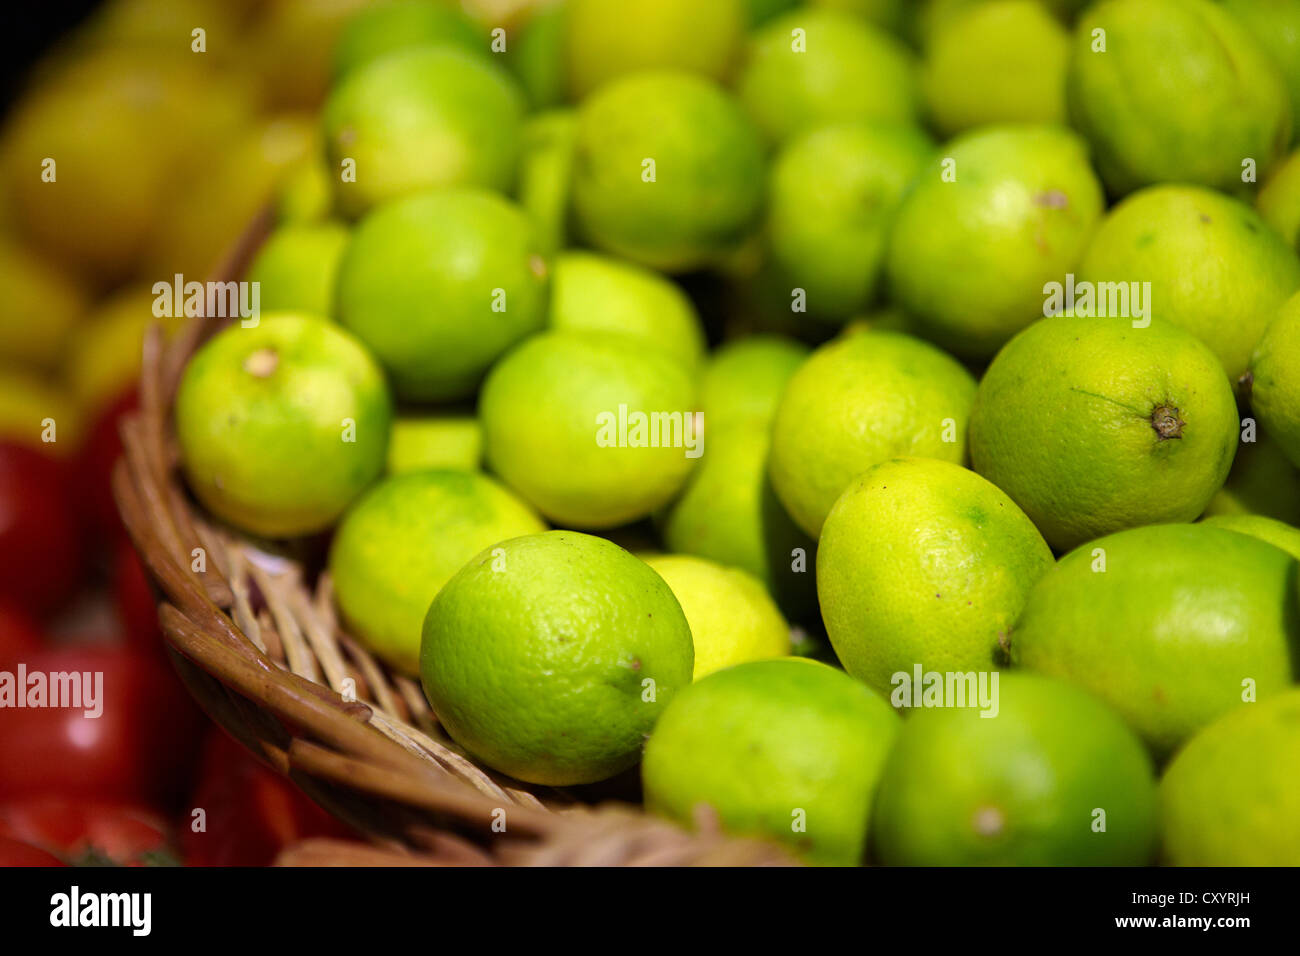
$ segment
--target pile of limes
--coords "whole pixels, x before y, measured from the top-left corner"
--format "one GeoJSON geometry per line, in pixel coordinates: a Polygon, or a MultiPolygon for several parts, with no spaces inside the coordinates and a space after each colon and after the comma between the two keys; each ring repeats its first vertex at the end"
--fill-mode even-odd
{"type": "Polygon", "coordinates": [[[343,29],[322,121],[325,214],[302,215],[290,196],[251,273],[270,308],[255,322],[234,323],[195,354],[182,381],[175,416],[190,489],[215,517],[264,540],[330,533],[329,565],[344,626],[397,671],[419,676],[443,730],[473,759],[527,783],[579,788],[640,766],[646,808],[690,825],[707,805],[731,832],[779,839],[808,861],[841,864],[1300,864],[1300,254],[1300,151],[1300,0],[1186,0],[845,2],[641,0],[541,3],[500,24],[427,0],[383,0],[343,29]]]}

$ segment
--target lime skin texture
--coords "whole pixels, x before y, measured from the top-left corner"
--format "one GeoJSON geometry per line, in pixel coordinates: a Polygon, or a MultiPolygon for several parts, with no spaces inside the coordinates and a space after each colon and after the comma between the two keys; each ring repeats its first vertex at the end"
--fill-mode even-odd
{"type": "Polygon", "coordinates": [[[411,47],[448,45],[471,54],[490,55],[488,37],[460,11],[443,6],[433,0],[381,0],[362,9],[349,19],[334,48],[334,68],[335,81],[351,71],[380,59],[393,52],[411,47]]]}
{"type": "Polygon", "coordinates": [[[1291,689],[1266,701],[1237,708],[1199,733],[1177,754],[1165,771],[1160,787],[1164,863],[1177,866],[1300,866],[1300,689],[1291,689]]]}
{"type": "Polygon", "coordinates": [[[494,366],[480,393],[479,408],[487,463],[506,483],[552,522],[587,529],[611,528],[647,517],[670,501],[682,487],[699,457],[686,445],[698,439],[697,450],[705,448],[693,414],[697,411],[696,385],[687,369],[667,354],[647,347],[634,336],[603,332],[551,331],[532,337],[494,366]],[[647,426],[638,433],[631,420],[636,413],[645,416],[647,426]],[[620,433],[620,408],[627,409],[627,436],[620,433]]]}
{"type": "Polygon", "coordinates": [[[1279,548],[1247,535],[1206,525],[1162,524],[1127,530],[1092,541],[1064,556],[1034,587],[1011,637],[1012,664],[1073,682],[1109,703],[1143,739],[1155,757],[1163,758],[1217,717],[1243,705],[1249,691],[1261,702],[1284,691],[1294,680],[1293,659],[1300,636],[1296,602],[1297,561],[1279,548]]]}
{"type": "Polygon", "coordinates": [[[1294,558],[1300,561],[1300,528],[1267,516],[1254,514],[1221,514],[1202,518],[1201,524],[1224,529],[1248,535],[1271,544],[1290,554],[1294,558]]]}
{"type": "Polygon", "coordinates": [[[876,856],[886,865],[957,866],[1029,865],[1116,866],[1144,865],[1152,861],[1157,841],[1157,789],[1151,760],[1140,742],[1115,713],[1093,696],[1067,684],[1037,675],[1004,671],[999,674],[997,717],[983,718],[979,708],[951,706],[919,710],[908,717],[883,770],[871,834],[876,856]]]}
{"type": "Polygon", "coordinates": [[[397,396],[408,401],[446,401],[471,397],[491,364],[512,345],[545,326],[549,270],[528,217],[517,206],[491,192],[476,188],[454,188],[427,192],[380,206],[359,224],[339,266],[336,318],[371,349],[388,373],[397,396]]]}
{"type": "Polygon", "coordinates": [[[1039,319],[998,354],[981,381],[971,414],[970,443],[973,468],[1006,492],[1030,516],[1052,548],[1063,551],[1102,534],[1143,524],[1194,520],[1199,515],[1228,475],[1239,436],[1236,404],[1220,364],[1208,348],[1179,327],[1158,321],[1137,329],[1126,319],[1061,316],[1039,319]]]}
{"type": "Polygon", "coordinates": [[[329,559],[337,603],[350,632],[383,659],[406,674],[417,674],[423,620],[436,593],[468,560],[499,541],[546,530],[545,524],[521,501],[489,477],[472,471],[451,469],[420,470],[384,480],[364,495],[343,517],[332,541],[329,559]]]}
{"type": "Polygon", "coordinates": [[[692,824],[701,805],[716,813],[724,829],[736,834],[772,837],[793,848],[812,863],[852,867],[863,859],[873,796],[881,767],[902,722],[885,701],[837,669],[803,658],[788,658],[739,664],[712,674],[683,691],[666,710],[646,748],[641,775],[648,809],[686,825],[692,824]]]}
{"type": "Polygon", "coordinates": [[[976,386],[969,372],[949,355],[916,338],[901,333],[864,331],[842,336],[815,351],[788,382],[773,424],[770,472],[777,495],[796,522],[810,535],[819,536],[824,519],[841,493],[856,476],[878,462],[901,455],[932,457],[959,463],[966,457],[966,428],[976,386]]]}
{"type": "Polygon", "coordinates": [[[995,485],[959,465],[930,458],[893,459],[875,466],[856,479],[837,500],[823,527],[817,554],[817,588],[823,619],[833,647],[846,670],[885,697],[891,693],[894,673],[912,673],[915,663],[935,672],[990,671],[1005,655],[1004,647],[1031,588],[1054,563],[1050,549],[1028,517],[995,485]]]}
{"type": "Polygon", "coordinates": [[[380,203],[433,187],[466,185],[506,190],[513,186],[526,104],[515,80],[501,67],[484,56],[447,46],[415,47],[393,53],[349,72],[329,95],[322,116],[327,161],[332,172],[337,206],[343,214],[355,218],[380,203]],[[343,179],[344,160],[355,161],[355,180],[343,179]]]}
{"type": "Polygon", "coordinates": [[[1260,423],[1292,464],[1300,468],[1300,292],[1288,300],[1263,335],[1251,360],[1250,377],[1250,404],[1260,423]]]}
{"type": "Polygon", "coordinates": [[[259,283],[262,311],[294,311],[331,318],[334,308],[334,296],[338,265],[350,238],[348,227],[336,222],[284,224],[267,238],[248,270],[247,281],[259,283]]]}
{"type": "Polygon", "coordinates": [[[262,315],[256,327],[230,326],[201,347],[188,364],[177,392],[175,417],[183,467],[191,489],[208,511],[238,528],[268,538],[297,536],[325,530],[384,470],[393,410],[384,375],[364,347],[346,332],[323,319],[288,313],[262,315]]]}
{"type": "Polygon", "coordinates": [[[420,662],[422,684],[438,719],[454,740],[490,767],[527,782],[560,786],[596,782],[637,764],[646,737],[669,702],[692,682],[693,650],[689,626],[667,583],[642,561],[603,538],[567,531],[552,531],[505,541],[473,558],[438,592],[425,619],[420,662]]]}

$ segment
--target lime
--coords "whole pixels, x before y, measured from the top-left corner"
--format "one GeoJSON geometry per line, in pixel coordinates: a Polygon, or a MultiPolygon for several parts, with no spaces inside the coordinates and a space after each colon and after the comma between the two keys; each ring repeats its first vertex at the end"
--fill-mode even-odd
{"type": "Polygon", "coordinates": [[[1067,77],[1067,100],[1073,123],[1090,141],[1099,171],[1110,192],[1121,195],[1147,184],[1170,181],[1201,184],[1227,190],[1241,187],[1244,160],[1253,158],[1262,176],[1284,151],[1292,134],[1291,110],[1282,73],[1247,30],[1229,12],[1207,0],[1104,0],[1086,9],[1076,25],[1067,77]]]}
{"type": "Polygon", "coordinates": [[[767,231],[773,260],[790,286],[805,289],[808,313],[842,322],[877,299],[889,232],[902,195],[933,151],[933,142],[917,127],[876,122],[824,126],[790,140],[775,159],[770,178],[767,231]]]}
{"type": "Polygon", "coordinates": [[[447,45],[469,53],[488,55],[488,41],[475,24],[459,11],[430,0],[381,0],[366,7],[347,21],[334,48],[333,70],[336,80],[349,72],[378,60],[391,53],[412,47],[447,45]]]}
{"type": "Polygon", "coordinates": [[[1296,150],[1278,166],[1260,189],[1256,201],[1256,207],[1263,219],[1279,233],[1291,248],[1300,250],[1300,150],[1296,150]]]}
{"type": "Polygon", "coordinates": [[[691,630],[695,655],[693,676],[695,680],[721,669],[745,662],[789,655],[791,630],[760,581],[746,571],[728,567],[693,555],[647,555],[643,560],[667,582],[681,606],[691,630]]]}
{"type": "Polygon", "coordinates": [[[88,307],[87,296],[77,277],[8,236],[0,236],[0,288],[5,288],[6,306],[0,316],[0,354],[8,361],[47,368],[55,364],[63,353],[76,325],[88,307]]]}
{"type": "Polygon", "coordinates": [[[1196,735],[1169,765],[1160,784],[1161,816],[1165,861],[1176,866],[1300,866],[1300,689],[1292,689],[1268,701],[1234,710],[1196,735]]]}
{"type": "Polygon", "coordinates": [[[1062,551],[1100,535],[1141,524],[1192,520],[1199,516],[1228,474],[1236,446],[1238,422],[1234,396],[1214,355],[1193,336],[1172,324],[1156,321],[1142,329],[1117,319],[1056,316],[1033,323],[998,354],[981,381],[969,422],[972,467],[1006,492],[1029,515],[1052,547],[1062,551]]]}
{"type": "Polygon", "coordinates": [[[901,34],[904,30],[909,12],[909,0],[810,0],[809,6],[841,10],[855,14],[897,34],[901,34]]]}
{"type": "Polygon", "coordinates": [[[508,189],[514,182],[525,102],[512,77],[486,57],[446,46],[412,48],[387,55],[348,74],[333,90],[322,112],[328,161],[333,171],[338,208],[357,217],[378,203],[431,187],[463,185],[508,189]],[[354,166],[355,177],[344,178],[354,166]]]}
{"type": "Polygon", "coordinates": [[[347,24],[352,17],[373,4],[374,0],[276,0],[272,3],[263,3],[242,46],[247,48],[245,69],[251,68],[268,98],[277,106],[315,109],[326,96],[332,71],[334,47],[347,24]]]}
{"type": "Polygon", "coordinates": [[[339,262],[351,236],[347,227],[335,222],[283,225],[269,236],[248,269],[246,280],[258,283],[261,308],[266,311],[296,311],[326,317],[334,314],[334,294],[339,262]]]}
{"type": "Polygon", "coordinates": [[[1300,292],[1284,303],[1260,340],[1252,358],[1249,377],[1251,407],[1261,424],[1293,465],[1300,467],[1300,292]]]}
{"type": "Polygon", "coordinates": [[[332,542],[329,560],[338,606],[351,633],[382,658],[403,672],[414,674],[418,671],[422,626],[431,602],[445,583],[474,556],[502,540],[545,531],[545,525],[519,500],[487,476],[463,470],[426,470],[388,478],[371,489],[345,513],[332,542]]]}
{"type": "Polygon", "coordinates": [[[1157,844],[1157,790],[1151,761],[1138,740],[1115,713],[1088,694],[1060,682],[1035,675],[1003,672],[998,683],[996,716],[965,705],[921,710],[906,721],[882,773],[871,835],[877,856],[886,865],[952,866],[957,865],[1103,866],[1141,865],[1150,862],[1157,844]]]}
{"type": "Polygon", "coordinates": [[[517,195],[519,203],[533,218],[541,247],[548,254],[555,254],[567,244],[570,191],[577,130],[577,114],[570,110],[555,110],[532,116],[525,125],[522,133],[523,143],[519,166],[517,195]]]}
{"type": "Polygon", "coordinates": [[[738,56],[747,20],[744,0],[714,0],[703,4],[690,0],[622,0],[614,5],[605,0],[568,0],[566,7],[565,40],[569,92],[578,100],[611,80],[637,71],[664,69],[690,71],[715,80],[726,78],[738,56]]]}
{"type": "Polygon", "coordinates": [[[781,336],[760,334],[726,343],[712,354],[702,377],[700,403],[708,427],[714,432],[753,420],[768,424],[774,416],[785,386],[811,352],[808,347],[792,339],[781,336]]]}
{"type": "Polygon", "coordinates": [[[1245,371],[1251,352],[1284,300],[1300,286],[1300,259],[1250,206],[1201,186],[1164,185],[1141,190],[1114,208],[1101,223],[1078,269],[1082,282],[1150,283],[1147,300],[1150,316],[1178,324],[1208,344],[1233,380],[1245,371]],[[1195,271],[1187,268],[1188,262],[1199,263],[1195,271]]]}
{"type": "Polygon", "coordinates": [[[592,782],[609,777],[636,764],[645,739],[668,702],[691,683],[693,655],[689,626],[667,583],[641,561],[607,540],[574,532],[554,531],[505,540],[471,560],[437,593],[424,623],[420,668],[424,689],[441,724],[460,745],[491,767],[525,781],[560,786],[592,782]]]}
{"type": "Polygon", "coordinates": [[[941,133],[949,136],[976,126],[1006,122],[1065,123],[1065,72],[1070,39],[1066,30],[1037,0],[999,0],[974,6],[947,23],[928,48],[921,67],[921,88],[928,114],[941,133]]]}
{"type": "Polygon", "coordinates": [[[384,469],[392,410],[382,372],[358,341],[335,326],[317,318],[281,313],[262,316],[257,327],[231,326],[206,343],[190,360],[178,389],[175,414],[182,461],[191,489],[203,504],[218,517],[242,529],[266,537],[294,536],[325,530],[384,469]]]}
{"type": "Polygon", "coordinates": [[[834,122],[882,120],[904,123],[915,121],[920,114],[915,59],[901,41],[850,13],[838,10],[796,9],[765,24],[752,35],[737,85],[739,98],[770,142],[781,142],[800,132],[834,122]]]}
{"type": "Polygon", "coordinates": [[[1224,7],[1243,24],[1262,49],[1266,51],[1281,70],[1286,81],[1292,108],[1293,135],[1300,130],[1300,0],[1225,0],[1224,7]]]}
{"type": "Polygon", "coordinates": [[[1293,613],[1297,561],[1280,549],[1250,536],[1205,525],[1165,524],[1127,530],[1096,540],[1065,555],[1036,585],[1012,634],[1011,655],[1014,664],[1072,681],[1111,704],[1159,757],[1168,754],[1199,729],[1248,699],[1266,700],[1284,690],[1293,680],[1290,648],[1300,636],[1300,624],[1293,613]]]}
{"type": "Polygon", "coordinates": [[[547,109],[560,105],[566,99],[567,79],[565,36],[565,12],[563,3],[538,7],[533,11],[508,50],[508,62],[534,109],[547,109]]]}
{"type": "Polygon", "coordinates": [[[883,700],[843,673],[817,662],[797,658],[744,663],[713,674],[685,689],[667,709],[646,747],[642,776],[647,808],[685,824],[694,822],[701,804],[716,812],[727,832],[775,838],[803,854],[812,863],[852,866],[862,861],[874,792],[881,767],[902,723],[883,700]]]}
{"type": "Polygon", "coordinates": [[[800,0],[747,0],[749,23],[753,26],[760,25],[798,5],[800,0]]]}
{"type": "Polygon", "coordinates": [[[1051,551],[1027,516],[999,488],[957,464],[923,457],[882,462],[858,477],[837,500],[822,529],[817,558],[817,591],[828,635],[845,670],[887,697],[898,673],[912,674],[915,665],[941,672],[988,671],[1001,659],[1012,628],[1032,587],[1054,562],[1051,551]]]}
{"type": "Polygon", "coordinates": [[[1078,263],[1102,211],[1102,190],[1089,165],[1084,144],[1071,132],[1051,125],[993,126],[966,133],[942,148],[904,199],[896,219],[886,264],[894,301],[914,317],[922,332],[959,356],[985,359],[1044,310],[1044,284],[1063,281],[1078,263]]]}
{"type": "Polygon", "coordinates": [[[586,528],[609,528],[643,518],[672,499],[682,486],[702,449],[703,433],[696,419],[696,389],[686,369],[664,352],[646,348],[631,336],[596,332],[554,331],[535,336],[497,363],[480,393],[479,414],[483,425],[486,457],[492,469],[539,511],[555,522],[586,528]]]}
{"type": "Polygon", "coordinates": [[[451,468],[474,470],[479,468],[482,458],[482,430],[477,418],[469,414],[442,413],[423,415],[407,415],[399,417],[393,422],[388,453],[387,468],[390,475],[430,469],[451,468]]]}
{"type": "Polygon", "coordinates": [[[320,224],[331,216],[333,207],[333,189],[330,170],[326,167],[324,156],[310,155],[284,173],[274,200],[274,214],[276,222],[283,225],[320,224]]]}
{"type": "Polygon", "coordinates": [[[648,269],[619,259],[581,251],[571,251],[556,257],[552,280],[550,327],[561,330],[616,332],[638,337],[645,346],[660,349],[691,369],[699,365],[705,352],[705,337],[698,314],[687,295],[672,281],[648,269]]]}
{"type": "Polygon", "coordinates": [[[756,224],[762,204],[764,177],[762,147],[756,131],[729,94],[709,81],[687,73],[653,72],[635,74],[613,81],[585,101],[580,109],[572,190],[577,223],[590,243],[599,248],[665,271],[684,271],[705,265],[742,241],[756,224]]]}
{"type": "Polygon", "coordinates": [[[512,345],[545,324],[547,269],[530,220],[517,206],[488,191],[475,188],[453,188],[419,194],[378,207],[359,224],[339,266],[336,318],[366,343],[387,370],[398,395],[413,401],[451,400],[471,395],[492,362],[512,345]]]}
{"type": "Polygon", "coordinates": [[[923,341],[894,332],[862,331],[839,338],[816,350],[788,383],[773,423],[770,471],[776,493],[796,522],[810,535],[817,536],[836,499],[857,475],[879,462],[902,455],[931,457],[958,463],[965,461],[967,421],[977,385],[969,372],[949,356],[923,341]]]}
{"type": "Polygon", "coordinates": [[[1300,560],[1300,528],[1263,515],[1241,514],[1227,514],[1206,517],[1200,523],[1248,535],[1272,544],[1300,560]]]}
{"type": "Polygon", "coordinates": [[[1292,524],[1300,525],[1300,470],[1289,462],[1276,443],[1264,433],[1258,431],[1255,441],[1240,443],[1225,484],[1207,506],[1205,514],[1261,514],[1292,524]]]}

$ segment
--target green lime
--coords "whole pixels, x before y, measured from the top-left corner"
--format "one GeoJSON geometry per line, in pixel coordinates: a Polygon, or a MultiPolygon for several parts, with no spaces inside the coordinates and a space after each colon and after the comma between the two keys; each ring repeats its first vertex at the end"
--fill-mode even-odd
{"type": "Polygon", "coordinates": [[[541,247],[550,256],[567,246],[568,222],[572,174],[577,132],[577,117],[573,110],[553,110],[530,117],[523,129],[523,143],[519,166],[517,191],[518,202],[533,218],[541,247]]]}
{"type": "Polygon", "coordinates": [[[616,79],[585,101],[580,108],[572,189],[576,221],[587,239],[596,247],[664,271],[684,271],[703,266],[739,244],[757,223],[763,199],[764,177],[762,146],[755,129],[729,94],[709,81],[688,73],[649,72],[616,79]]]}
{"type": "Polygon", "coordinates": [[[1218,361],[1205,345],[1175,325],[1157,321],[1139,329],[1126,320],[1056,316],[1035,322],[998,353],[980,384],[969,422],[972,467],[1006,492],[1029,515],[1052,547],[1062,551],[1101,535],[1142,524],[1193,520],[1200,515],[1229,472],[1238,438],[1236,402],[1218,361]]]}
{"type": "Polygon", "coordinates": [[[381,0],[366,7],[348,20],[334,48],[334,75],[336,79],[392,53],[413,47],[447,45],[472,54],[488,55],[488,41],[475,24],[459,11],[430,0],[381,0]]]}
{"type": "Polygon", "coordinates": [[[737,60],[747,21],[744,0],[711,0],[706,4],[690,0],[621,0],[616,4],[605,0],[567,0],[565,39],[569,90],[575,99],[583,98],[602,85],[632,72],[665,69],[688,71],[716,80],[724,80],[737,60]]]}
{"type": "Polygon", "coordinates": [[[1265,50],[1283,73],[1289,92],[1293,125],[1293,142],[1300,127],[1300,0],[1225,0],[1224,7],[1242,23],[1261,48],[1265,50]]]}
{"type": "Polygon", "coordinates": [[[266,311],[295,311],[325,317],[334,315],[334,294],[339,262],[350,237],[348,227],[336,222],[282,225],[268,237],[248,269],[246,280],[259,284],[260,308],[266,311]]]}
{"type": "Polygon", "coordinates": [[[700,402],[708,428],[715,433],[735,425],[743,425],[752,420],[768,424],[774,417],[786,384],[811,353],[805,344],[783,336],[759,334],[724,344],[712,354],[702,377],[700,402]]]}
{"type": "Polygon", "coordinates": [[[310,155],[286,172],[281,180],[274,201],[274,219],[280,226],[291,225],[321,224],[332,215],[334,197],[330,171],[327,167],[323,156],[310,155]]]}
{"type": "Polygon", "coordinates": [[[1300,150],[1296,150],[1281,163],[1261,187],[1256,200],[1256,208],[1265,221],[1279,233],[1291,248],[1300,250],[1300,150]]]}
{"type": "Polygon", "coordinates": [[[1160,785],[1161,817],[1165,862],[1177,866],[1300,866],[1300,689],[1294,689],[1258,704],[1238,708],[1206,728],[1189,742],[1168,766],[1160,785]]]}
{"type": "Polygon", "coordinates": [[[1300,528],[1266,516],[1249,514],[1226,514],[1209,516],[1201,520],[1203,524],[1249,535],[1272,544],[1300,560],[1300,528]]]}
{"type": "Polygon", "coordinates": [[[1262,176],[1282,154],[1291,138],[1292,122],[1287,90],[1281,71],[1245,28],[1219,5],[1203,0],[1104,0],[1087,8],[1076,24],[1067,77],[1067,101],[1073,123],[1090,141],[1097,166],[1110,192],[1121,195],[1145,185],[1161,182],[1195,183],[1227,190],[1241,189],[1244,160],[1253,159],[1262,176]]]}
{"type": "Polygon", "coordinates": [[[1263,427],[1293,465],[1300,468],[1300,292],[1283,303],[1280,312],[1274,311],[1274,318],[1256,347],[1250,366],[1250,401],[1252,410],[1263,427]]]}
{"type": "Polygon", "coordinates": [[[1035,586],[1012,635],[1012,664],[1069,680],[1111,704],[1158,756],[1167,755],[1203,726],[1249,699],[1266,700],[1284,690],[1293,680],[1290,650],[1300,635],[1293,609],[1297,561],[1281,550],[1251,536],[1204,525],[1162,524],[1127,530],[1098,539],[1065,555],[1035,586]]]}
{"type": "Polygon", "coordinates": [[[344,514],[331,545],[329,564],[339,609],[350,632],[378,656],[405,673],[417,674],[423,621],[433,599],[457,571],[481,551],[503,540],[544,531],[546,527],[530,509],[493,480],[481,474],[460,470],[426,470],[388,478],[369,491],[344,514]]]}
{"type": "Polygon", "coordinates": [[[515,205],[490,192],[475,188],[454,188],[415,195],[378,207],[359,224],[340,264],[337,291],[337,320],[364,341],[385,367],[399,397],[419,401],[451,400],[471,396],[490,364],[507,349],[545,324],[548,269],[528,216],[515,205]]]}
{"type": "Polygon", "coordinates": [[[813,863],[852,866],[862,861],[874,793],[882,765],[902,723],[882,699],[840,671],[814,661],[793,658],[745,663],[714,673],[684,690],[665,712],[646,747],[642,773],[646,804],[652,811],[689,825],[702,804],[715,811],[727,832],[771,837],[794,848],[813,863]]]}
{"type": "Polygon", "coordinates": [[[1205,515],[1260,514],[1294,525],[1300,525],[1300,470],[1288,460],[1276,443],[1264,433],[1258,431],[1254,441],[1241,441],[1225,484],[1206,507],[1205,515]]]}
{"type": "Polygon", "coordinates": [[[525,103],[513,78],[488,58],[446,46],[413,48],[392,53],[349,73],[332,91],[322,113],[328,162],[332,170],[339,209],[356,217],[379,203],[432,187],[466,185],[506,190],[514,183],[525,103]]]}
{"type": "Polygon", "coordinates": [[[437,593],[424,623],[420,668],[424,689],[440,723],[461,746],[491,767],[527,782],[564,786],[602,780],[636,764],[646,737],[671,699],[691,684],[693,653],[689,626],[667,583],[641,561],[607,540],[575,532],[554,531],[507,540],[473,558],[437,593]]]}
{"type": "Polygon", "coordinates": [[[1151,761],[1139,741],[1114,712],[1089,695],[1064,683],[1030,674],[1002,672],[997,687],[995,713],[964,705],[922,709],[906,721],[882,773],[871,835],[877,856],[886,865],[956,866],[1025,865],[1033,866],[1140,865],[1150,863],[1157,845],[1157,790],[1151,761]]]}
{"type": "Polygon", "coordinates": [[[1137,192],[1111,210],[1096,232],[1078,269],[1080,281],[1095,283],[1150,283],[1144,296],[1150,316],[1177,324],[1203,340],[1217,356],[1233,380],[1245,371],[1251,352],[1284,300],[1300,286],[1300,259],[1249,205],[1206,188],[1164,184],[1137,192]],[[1198,264],[1194,270],[1186,268],[1191,261],[1198,264]]]}
{"type": "Polygon", "coordinates": [[[1090,167],[1084,145],[1070,130],[1046,125],[991,126],[967,133],[941,148],[904,199],[895,222],[886,267],[894,301],[914,317],[923,334],[962,357],[985,359],[1044,310],[1044,284],[1063,281],[1079,262],[1103,210],[1102,190],[1090,167]]]}
{"type": "Polygon", "coordinates": [[[896,34],[900,34],[904,31],[909,13],[909,0],[810,0],[809,6],[842,10],[864,18],[875,24],[896,34]]]}
{"type": "Polygon", "coordinates": [[[942,135],[952,135],[973,127],[1002,122],[1066,123],[1065,76],[1070,37],[1059,21],[1036,0],[999,0],[975,5],[946,24],[927,49],[921,66],[921,88],[929,116],[942,135]]]}
{"type": "Polygon", "coordinates": [[[967,424],[977,385],[967,370],[949,356],[921,340],[893,332],[861,331],[839,338],[816,350],[789,381],[773,423],[770,471],[776,493],[796,522],[810,535],[819,536],[824,520],[839,496],[855,477],[875,464],[899,456],[925,456],[958,463],[965,461],[967,424]]]}
{"type": "Polygon", "coordinates": [[[689,297],[672,281],[644,267],[611,257],[577,250],[560,254],[555,261],[551,287],[550,326],[559,330],[614,332],[635,336],[647,347],[660,349],[693,371],[701,362],[707,347],[701,321],[689,297]]]}
{"type": "Polygon", "coordinates": [[[440,413],[424,415],[410,415],[398,417],[392,424],[387,464],[388,473],[393,475],[431,469],[454,468],[474,471],[480,467],[482,459],[482,430],[477,417],[469,414],[440,413]]]}
{"type": "Polygon", "coordinates": [[[915,58],[899,39],[844,10],[796,9],[765,24],[752,35],[737,85],[738,97],[771,143],[785,141],[797,133],[833,122],[884,120],[907,124],[919,118],[919,96],[915,58]]]}
{"type": "Polygon", "coordinates": [[[178,388],[175,415],[182,462],[191,490],[214,515],[240,528],[265,537],[295,536],[325,530],[383,470],[392,415],[391,402],[381,370],[359,342],[336,326],[318,318],[282,313],[262,316],[256,327],[231,326],[206,343],[190,360],[178,388]]]}
{"type": "Polygon", "coordinates": [[[520,29],[517,39],[511,38],[513,46],[508,49],[507,62],[518,79],[533,109],[549,109],[560,105],[565,101],[567,89],[567,73],[565,35],[565,11],[563,3],[536,8],[520,29]]]}
{"type": "Polygon", "coordinates": [[[1003,657],[1011,629],[1034,583],[1055,563],[1050,550],[1028,517],[997,487],[960,465],[934,459],[906,458],[879,463],[855,480],[836,501],[823,527],[817,555],[817,590],[823,618],[835,652],[849,673],[888,697],[900,672],[911,676],[915,665],[937,672],[988,671],[1003,657]]]}
{"type": "Polygon", "coordinates": [[[484,432],[486,458],[491,468],[539,511],[557,523],[586,528],[610,528],[648,516],[676,496],[702,451],[704,436],[696,417],[696,389],[687,370],[676,360],[625,335],[593,332],[555,331],[534,336],[501,360],[489,375],[480,394],[479,413],[484,432]]]}
{"type": "Polygon", "coordinates": [[[759,580],[744,570],[724,566],[700,557],[668,554],[644,556],[646,563],[667,582],[681,606],[691,630],[695,654],[693,678],[697,680],[718,670],[745,662],[789,655],[791,642],[789,626],[759,580]]]}
{"type": "Polygon", "coordinates": [[[874,303],[878,295],[888,238],[900,200],[935,149],[931,139],[917,127],[884,123],[853,123],[821,127],[790,140],[777,155],[770,176],[767,231],[773,260],[790,286],[804,289],[808,313],[841,322],[874,303]]]}
{"type": "Polygon", "coordinates": [[[751,26],[758,26],[776,17],[798,5],[801,0],[747,0],[749,22],[751,26]]]}

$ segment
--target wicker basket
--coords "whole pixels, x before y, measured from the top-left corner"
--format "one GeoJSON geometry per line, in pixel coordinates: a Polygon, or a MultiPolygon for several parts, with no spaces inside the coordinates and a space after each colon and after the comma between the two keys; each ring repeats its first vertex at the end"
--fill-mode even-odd
{"type": "MultiPolygon", "coordinates": [[[[122,424],[124,454],[113,474],[113,491],[131,539],[163,597],[158,613],[176,669],[205,712],[263,761],[289,778],[319,804],[370,838],[375,847],[313,840],[281,858],[284,863],[359,865],[783,865],[792,860],[768,843],[724,837],[706,813],[690,833],[622,804],[588,806],[561,792],[521,784],[475,764],[442,732],[417,683],[390,671],[339,628],[327,574],[312,582],[301,563],[268,560],[254,545],[209,521],[180,483],[170,409],[184,365],[195,349],[223,325],[223,319],[197,318],[165,347],[158,327],[146,336],[139,411],[122,424]]],[[[217,275],[239,277],[270,228],[265,216],[250,228],[217,275]]]]}

